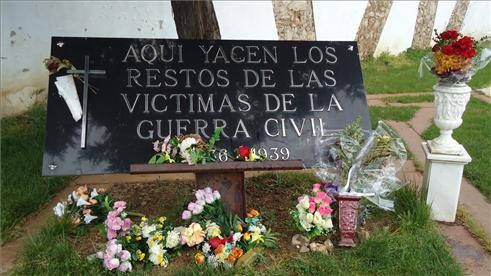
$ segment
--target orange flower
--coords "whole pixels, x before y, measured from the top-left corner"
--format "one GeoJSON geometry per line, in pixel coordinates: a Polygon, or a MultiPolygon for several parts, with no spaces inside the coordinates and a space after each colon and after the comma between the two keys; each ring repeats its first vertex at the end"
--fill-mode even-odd
{"type": "Polygon", "coordinates": [[[249,213],[248,212],[247,217],[251,218],[257,216],[259,216],[260,213],[256,210],[255,209],[251,209],[249,213]]]}
{"type": "Polygon", "coordinates": [[[89,202],[93,205],[97,204],[99,202],[95,199],[90,199],[89,202]]]}
{"type": "Polygon", "coordinates": [[[238,231],[238,232],[242,232],[243,228],[241,224],[237,224],[237,227],[236,227],[238,231]]]}
{"type": "Polygon", "coordinates": [[[230,263],[234,263],[236,260],[236,258],[231,254],[227,257],[227,261],[230,263]]]}
{"type": "Polygon", "coordinates": [[[232,249],[231,255],[235,258],[237,259],[241,257],[243,254],[243,250],[241,248],[237,247],[234,247],[236,248],[232,249]]]}
{"type": "Polygon", "coordinates": [[[83,212],[83,214],[91,214],[92,212],[92,210],[90,209],[84,209],[83,212]]]}
{"type": "Polygon", "coordinates": [[[194,259],[195,259],[195,263],[198,265],[199,265],[203,264],[205,260],[205,256],[200,252],[198,252],[197,254],[196,252],[194,259]]]}
{"type": "Polygon", "coordinates": [[[225,250],[225,246],[224,244],[220,244],[214,251],[215,256],[216,255],[219,255],[221,253],[225,250]]]}
{"type": "Polygon", "coordinates": [[[87,186],[85,185],[83,186],[79,186],[76,190],[76,192],[79,196],[86,193],[88,190],[87,186]]]}

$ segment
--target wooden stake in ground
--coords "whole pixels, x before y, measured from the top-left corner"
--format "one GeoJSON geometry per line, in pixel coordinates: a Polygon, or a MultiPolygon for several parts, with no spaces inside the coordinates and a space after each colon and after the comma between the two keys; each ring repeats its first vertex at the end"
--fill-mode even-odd
{"type": "Polygon", "coordinates": [[[177,32],[180,39],[207,39],[211,40],[220,39],[221,37],[219,28],[215,13],[213,4],[211,0],[204,0],[202,1],[171,1],[172,8],[177,32]]]}

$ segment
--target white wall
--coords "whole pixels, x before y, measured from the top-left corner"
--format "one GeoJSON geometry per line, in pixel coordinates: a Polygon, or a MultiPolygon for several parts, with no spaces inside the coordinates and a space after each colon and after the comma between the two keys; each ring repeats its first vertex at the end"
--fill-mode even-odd
{"type": "Polygon", "coordinates": [[[365,9],[369,1],[313,1],[314,20],[317,40],[338,41],[348,41],[355,40],[358,27],[363,17],[365,9]]]}
{"type": "MultiPolygon", "coordinates": [[[[130,37],[167,38],[177,38],[170,1],[38,1],[1,1],[1,51],[0,55],[1,83],[1,114],[6,115],[18,112],[36,100],[35,90],[46,87],[47,81],[47,71],[43,68],[42,60],[50,54],[50,36],[130,37]]],[[[257,39],[274,40],[278,39],[273,10],[272,2],[268,0],[260,1],[214,1],[217,18],[223,39],[257,39]]],[[[313,1],[313,11],[317,40],[353,40],[367,4],[366,1],[313,1]]],[[[410,47],[417,13],[418,1],[394,1],[376,50],[376,54],[386,51],[396,54],[410,47]]],[[[471,1],[463,25],[463,32],[473,35],[479,38],[487,34],[491,36],[491,1],[471,1]]],[[[455,1],[439,1],[434,26],[441,32],[448,23],[455,1]]]]}
{"type": "Polygon", "coordinates": [[[33,100],[20,98],[12,93],[24,89],[21,94],[30,94],[33,90],[45,87],[47,83],[47,73],[42,64],[42,60],[50,55],[50,44],[51,36],[81,36],[104,37],[124,37],[177,38],[170,2],[131,2],[127,1],[107,2],[97,2],[93,1],[81,2],[37,2],[25,1],[7,2],[1,1],[1,72],[2,114],[15,111],[16,106],[22,105],[24,100],[33,100]],[[6,110],[11,108],[15,110],[6,110]]]}
{"type": "Polygon", "coordinates": [[[277,40],[278,38],[274,17],[272,1],[213,1],[214,8],[219,26],[222,39],[257,40],[277,40]]]}
{"type": "Polygon", "coordinates": [[[392,5],[386,22],[374,54],[376,56],[383,52],[399,53],[412,46],[411,45],[415,29],[415,24],[417,16],[419,1],[394,1],[392,5]]]}

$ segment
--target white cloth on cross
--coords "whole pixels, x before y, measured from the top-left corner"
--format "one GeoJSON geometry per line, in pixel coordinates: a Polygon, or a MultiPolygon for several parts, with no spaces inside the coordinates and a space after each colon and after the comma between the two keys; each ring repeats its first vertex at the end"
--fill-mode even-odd
{"type": "Polygon", "coordinates": [[[67,105],[71,113],[73,118],[76,122],[80,120],[82,116],[82,109],[81,105],[76,88],[74,80],[72,75],[67,75],[63,76],[56,77],[55,84],[57,88],[59,93],[63,98],[67,105]]]}

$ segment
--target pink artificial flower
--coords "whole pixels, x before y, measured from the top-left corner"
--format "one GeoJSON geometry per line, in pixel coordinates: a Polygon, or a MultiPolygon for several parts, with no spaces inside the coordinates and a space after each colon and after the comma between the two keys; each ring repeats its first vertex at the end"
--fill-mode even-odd
{"type": "Polygon", "coordinates": [[[329,206],[329,205],[322,204],[318,209],[317,211],[318,211],[321,216],[326,216],[332,213],[332,210],[329,206]]]}
{"type": "Polygon", "coordinates": [[[315,203],[319,203],[323,202],[326,197],[328,197],[327,193],[323,192],[319,192],[315,194],[314,201],[315,203]]]}
{"type": "Polygon", "coordinates": [[[188,208],[188,210],[193,212],[195,210],[199,204],[197,204],[194,202],[190,202],[188,205],[187,210],[188,208]]]}
{"type": "Polygon", "coordinates": [[[213,195],[213,193],[209,193],[205,194],[205,202],[209,204],[213,202],[215,199],[213,195]]]}
{"type": "Polygon", "coordinates": [[[214,191],[213,194],[213,196],[215,200],[219,200],[221,197],[220,193],[218,191],[214,191]]]}
{"type": "Polygon", "coordinates": [[[130,259],[131,258],[131,254],[126,250],[122,250],[119,257],[120,257],[121,261],[126,261],[130,259]]]}
{"type": "Polygon", "coordinates": [[[126,202],[124,201],[116,201],[113,206],[113,208],[117,210],[120,214],[126,207],[126,202]]]}
{"type": "Polygon", "coordinates": [[[125,220],[124,218],[121,229],[126,232],[126,231],[130,230],[132,222],[130,218],[126,218],[125,220]]]}
{"type": "Polygon", "coordinates": [[[107,231],[107,238],[108,240],[115,239],[117,236],[117,232],[113,230],[109,229],[107,231]]]}
{"type": "Polygon", "coordinates": [[[200,189],[196,191],[195,194],[197,200],[204,200],[205,193],[203,189],[200,189]]]}
{"type": "Polygon", "coordinates": [[[107,269],[111,271],[116,268],[118,268],[120,263],[118,258],[107,258],[104,260],[104,264],[107,269]]]}
{"type": "Polygon", "coordinates": [[[328,205],[330,205],[330,204],[332,201],[332,199],[328,196],[327,195],[324,199],[324,203],[328,205]]]}
{"type": "Polygon", "coordinates": [[[213,190],[209,187],[208,187],[204,188],[205,195],[206,194],[212,194],[213,192],[213,190]]]}
{"type": "Polygon", "coordinates": [[[153,142],[153,147],[154,151],[159,152],[159,141],[157,140],[153,142]]]}
{"type": "Polygon", "coordinates": [[[315,194],[316,193],[320,191],[321,184],[320,183],[317,183],[313,184],[313,186],[312,190],[315,194]]]}
{"type": "Polygon", "coordinates": [[[196,204],[194,210],[192,212],[193,215],[197,215],[201,213],[203,210],[203,206],[201,205],[196,204]]]}
{"type": "Polygon", "coordinates": [[[314,213],[316,209],[316,204],[314,202],[310,202],[309,205],[309,213],[314,213]]]}
{"type": "Polygon", "coordinates": [[[191,218],[192,214],[189,210],[184,210],[186,211],[183,211],[182,215],[182,219],[185,220],[189,220],[191,218]]]}
{"type": "Polygon", "coordinates": [[[108,221],[107,224],[108,228],[116,231],[121,230],[123,224],[123,220],[119,217],[117,217],[113,219],[108,221]]]}
{"type": "Polygon", "coordinates": [[[132,270],[132,266],[130,262],[129,261],[126,261],[122,262],[118,268],[118,271],[123,272],[131,272],[132,270]]]}

